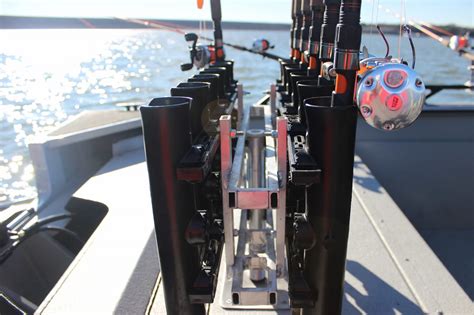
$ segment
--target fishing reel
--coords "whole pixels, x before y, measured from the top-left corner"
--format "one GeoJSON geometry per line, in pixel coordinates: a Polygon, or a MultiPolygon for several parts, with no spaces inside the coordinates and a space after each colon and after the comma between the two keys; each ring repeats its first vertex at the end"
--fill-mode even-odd
{"type": "Polygon", "coordinates": [[[470,44],[470,40],[469,33],[465,34],[467,35],[461,36],[453,35],[449,40],[449,46],[452,50],[459,51],[469,48],[470,44]]]}
{"type": "Polygon", "coordinates": [[[360,66],[361,70],[356,91],[356,102],[363,117],[368,124],[375,128],[388,131],[400,129],[408,126],[414,122],[421,112],[425,99],[425,86],[421,78],[415,71],[402,61],[397,59],[372,57],[365,59],[360,62],[360,66]]]}
{"type": "Polygon", "coordinates": [[[186,71],[191,70],[194,66],[198,69],[203,68],[210,63],[211,59],[211,50],[209,45],[199,44],[197,43],[198,39],[198,35],[194,33],[186,33],[185,36],[185,40],[192,43],[189,49],[191,62],[189,63],[185,63],[181,64],[181,70],[186,71]]]}
{"type": "Polygon", "coordinates": [[[252,45],[252,50],[259,52],[264,52],[270,49],[274,49],[274,45],[271,45],[269,41],[265,39],[256,39],[252,45]]]}
{"type": "Polygon", "coordinates": [[[389,44],[379,26],[377,28],[385,42],[387,49],[385,57],[382,58],[372,57],[365,58],[361,60],[357,83],[355,99],[362,116],[369,125],[380,130],[390,131],[400,129],[411,125],[417,118],[421,112],[424,104],[426,93],[426,88],[420,76],[414,71],[416,58],[415,48],[411,36],[411,31],[409,27],[405,25],[404,29],[408,36],[413,56],[412,66],[411,67],[402,59],[396,59],[389,56],[389,44]]]}

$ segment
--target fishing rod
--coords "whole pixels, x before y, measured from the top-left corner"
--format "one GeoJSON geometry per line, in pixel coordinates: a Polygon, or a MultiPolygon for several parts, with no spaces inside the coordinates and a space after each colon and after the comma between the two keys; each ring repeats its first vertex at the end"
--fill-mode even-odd
{"type": "Polygon", "coordinates": [[[450,36],[456,36],[453,33],[443,29],[443,28],[440,27],[426,22],[420,21],[420,24],[424,26],[432,29],[445,35],[450,36]]]}
{"type": "Polygon", "coordinates": [[[300,64],[305,67],[307,67],[309,61],[308,58],[308,50],[310,35],[310,30],[312,19],[311,0],[301,0],[301,9],[302,21],[301,34],[299,50],[300,52],[300,64]]]}
{"type": "Polygon", "coordinates": [[[321,84],[323,79],[327,80],[332,79],[333,76],[330,75],[330,67],[322,67],[323,64],[332,62],[334,57],[334,50],[336,33],[336,29],[339,19],[339,14],[340,10],[341,0],[324,0],[323,2],[325,7],[324,8],[323,21],[321,27],[320,43],[319,52],[319,58],[321,65],[321,72],[319,78],[321,84]]]}
{"type": "MultiPolygon", "coordinates": [[[[469,45],[469,40],[467,36],[457,36],[440,28],[427,23],[419,22],[409,19],[408,24],[424,34],[438,42],[444,46],[459,53],[459,55],[469,60],[474,66],[474,53],[467,51],[466,49],[469,45]],[[447,39],[437,34],[428,28],[431,28],[447,35],[451,38],[447,39]]],[[[400,18],[400,14],[393,12],[390,8],[385,8],[385,12],[393,15],[400,18]]],[[[384,6],[379,5],[380,9],[384,6]]],[[[373,2],[375,0],[367,0],[373,2]]]]}
{"type": "Polygon", "coordinates": [[[214,45],[215,61],[221,61],[225,60],[225,55],[223,47],[223,38],[221,22],[222,17],[220,0],[211,0],[211,16],[213,21],[214,27],[214,45]]]}
{"type": "MultiPolygon", "coordinates": [[[[167,25],[164,23],[153,21],[138,19],[125,18],[115,17],[117,19],[153,28],[160,29],[184,35],[187,34],[179,25],[171,26],[171,24],[167,25]]],[[[227,46],[233,48],[237,50],[244,51],[254,54],[260,55],[266,58],[277,61],[283,58],[279,56],[265,51],[261,51],[257,49],[248,48],[244,46],[230,43],[225,41],[221,40],[222,46],[227,46]]],[[[214,42],[215,39],[200,35],[199,38],[200,39],[212,42],[214,42]]],[[[270,44],[267,49],[274,48],[270,44]]]]}
{"type": "Polygon", "coordinates": [[[453,46],[450,44],[450,40],[446,39],[441,36],[438,35],[432,31],[414,21],[410,20],[408,23],[426,35],[440,43],[444,46],[453,50],[456,50],[459,54],[461,56],[471,61],[474,61],[474,54],[458,46],[453,46]]]}

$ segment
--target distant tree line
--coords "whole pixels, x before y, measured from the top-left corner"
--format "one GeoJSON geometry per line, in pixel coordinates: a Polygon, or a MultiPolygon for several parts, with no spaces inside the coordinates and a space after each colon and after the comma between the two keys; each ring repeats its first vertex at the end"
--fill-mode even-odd
{"type": "MultiPolygon", "coordinates": [[[[119,28],[147,28],[147,26],[121,20],[109,18],[67,18],[45,17],[34,17],[4,16],[0,16],[0,29],[39,29],[62,28],[106,28],[110,29],[119,28]]],[[[288,23],[263,23],[223,21],[223,28],[245,30],[289,30],[290,26],[288,23]]],[[[181,20],[150,20],[148,21],[172,25],[182,28],[199,28],[199,21],[181,20]]],[[[447,31],[457,35],[464,35],[467,31],[471,32],[471,36],[474,36],[474,29],[455,25],[445,25],[441,27],[447,31]]],[[[399,34],[399,25],[389,24],[381,24],[382,31],[387,34],[399,34]]],[[[212,29],[212,22],[208,21],[205,25],[207,29],[212,29]]],[[[370,25],[363,24],[364,31],[370,30],[370,25]]],[[[418,32],[414,27],[413,29],[414,34],[418,32]]]]}

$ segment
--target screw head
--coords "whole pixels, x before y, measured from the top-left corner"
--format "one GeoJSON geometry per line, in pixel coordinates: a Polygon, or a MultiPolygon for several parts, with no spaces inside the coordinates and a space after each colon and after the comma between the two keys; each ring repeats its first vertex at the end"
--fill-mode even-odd
{"type": "Polygon", "coordinates": [[[394,129],[395,125],[391,122],[385,122],[383,125],[384,130],[385,130],[389,131],[394,129]]]}
{"type": "Polygon", "coordinates": [[[423,83],[421,80],[422,79],[417,78],[415,81],[416,88],[417,87],[422,87],[423,83]]]}
{"type": "Polygon", "coordinates": [[[363,116],[364,117],[369,117],[372,113],[372,108],[368,105],[362,105],[360,108],[361,113],[363,116]]]}
{"type": "Polygon", "coordinates": [[[373,79],[374,78],[370,77],[366,79],[365,84],[366,87],[369,87],[373,85],[373,79]]]}

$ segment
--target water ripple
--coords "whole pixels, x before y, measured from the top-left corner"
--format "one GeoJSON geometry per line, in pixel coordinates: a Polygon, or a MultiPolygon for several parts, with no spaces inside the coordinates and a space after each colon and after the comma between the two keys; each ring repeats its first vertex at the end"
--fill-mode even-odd
{"type": "MultiPolygon", "coordinates": [[[[148,102],[151,98],[168,94],[168,90],[194,73],[179,71],[179,64],[189,59],[185,41],[181,35],[162,31],[146,30],[1,30],[0,35],[1,46],[0,51],[0,204],[8,201],[34,196],[34,173],[28,153],[27,144],[34,136],[47,133],[69,117],[82,111],[112,108],[118,103],[129,101],[148,102]]],[[[415,38],[419,57],[417,69],[429,83],[461,83],[467,80],[467,63],[452,52],[426,38],[415,38]]],[[[228,57],[235,60],[235,75],[244,85],[244,89],[250,93],[245,101],[256,102],[262,95],[262,91],[268,88],[278,74],[278,65],[273,61],[229,48],[227,52],[228,57]]],[[[250,47],[253,40],[262,35],[254,31],[231,31],[225,33],[225,40],[250,47]]],[[[288,32],[272,31],[264,35],[277,47],[274,52],[283,56],[287,55],[289,38],[288,32]]],[[[370,51],[377,54],[384,53],[384,43],[376,35],[364,39],[370,51]]],[[[441,96],[440,101],[470,102],[472,97],[452,92],[447,99],[441,96]]],[[[401,55],[410,57],[409,45],[403,45],[401,55]]],[[[392,46],[397,47],[397,37],[389,36],[392,46]]]]}

